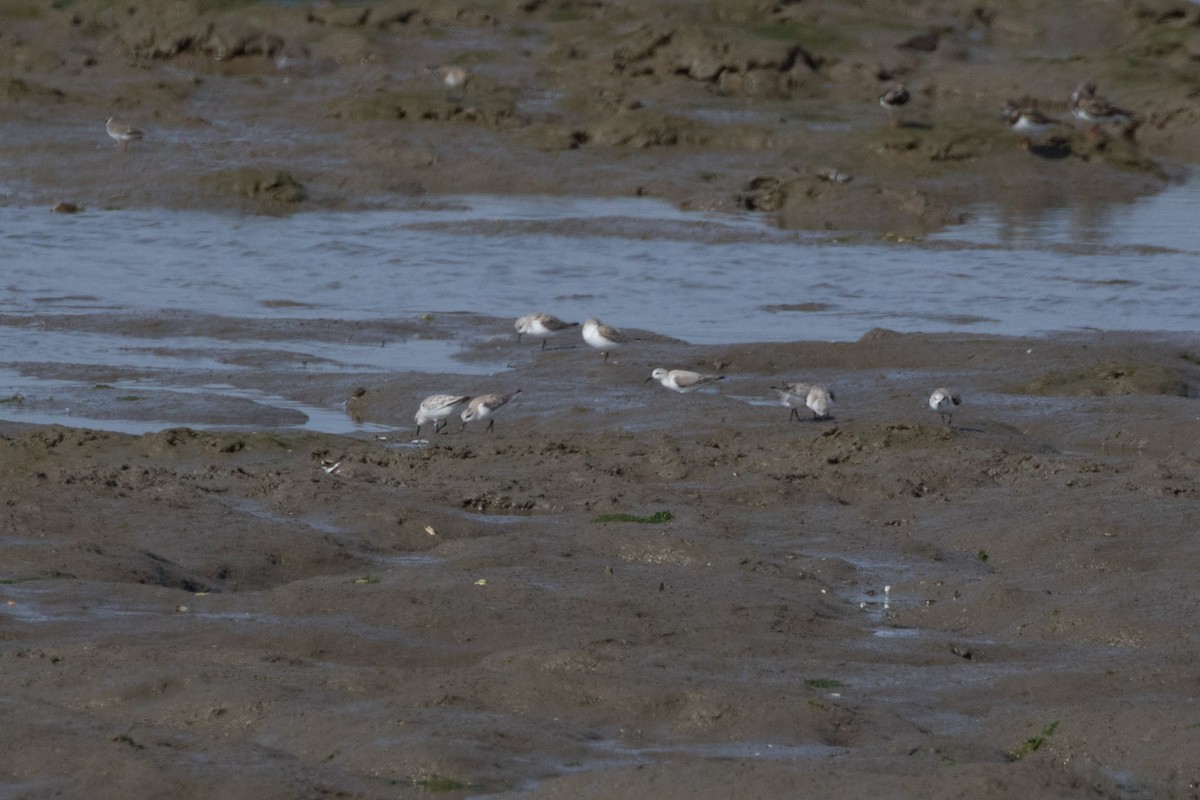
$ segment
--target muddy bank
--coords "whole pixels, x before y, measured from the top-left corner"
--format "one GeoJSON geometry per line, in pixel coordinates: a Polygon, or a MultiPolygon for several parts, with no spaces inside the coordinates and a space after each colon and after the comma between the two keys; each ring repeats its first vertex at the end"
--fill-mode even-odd
{"type": "Polygon", "coordinates": [[[6,122],[0,158],[6,166],[6,202],[72,203],[88,208],[155,206],[244,209],[275,214],[311,207],[370,207],[428,194],[503,193],[663,197],[688,208],[760,210],[785,226],[913,235],[959,221],[977,201],[994,201],[1023,208],[1121,202],[1158,189],[1199,157],[1194,92],[1200,81],[1200,29],[1194,4],[1133,2],[1014,8],[941,1],[903,10],[890,3],[471,3],[440,0],[354,5],[174,4],[152,9],[93,0],[43,8],[12,0],[1,6],[0,100],[6,122]],[[1103,92],[1138,116],[1130,130],[1092,130],[1066,123],[1025,150],[1001,122],[998,109],[1011,98],[1068,120],[1067,95],[1081,80],[1095,80],[1103,92]],[[146,137],[119,154],[101,123],[113,114],[143,129],[146,137]],[[897,80],[909,85],[913,99],[894,125],[876,101],[897,80]],[[446,88],[428,66],[448,63],[469,69],[466,87],[446,88]]]}
{"type": "MultiPolygon", "coordinates": [[[[1194,797],[1194,621],[1197,341],[1111,334],[1040,339],[897,335],[879,331],[855,343],[701,347],[651,340],[603,365],[594,351],[482,342],[480,349],[507,347],[515,369],[493,378],[402,375],[362,387],[351,412],[395,430],[384,438],[172,429],[137,437],[58,427],[3,426],[0,633],[8,716],[0,781],[9,795],[293,797],[318,791],[346,796],[714,797],[898,791],[911,796],[1194,797]],[[524,388],[486,435],[479,425],[413,443],[409,418],[420,396],[488,380],[494,389],[524,388]],[[766,388],[782,378],[826,381],[838,394],[833,421],[791,422],[766,388]],[[643,379],[659,363],[726,374],[717,392],[677,395],[643,379]],[[948,427],[924,406],[931,388],[945,383],[963,392],[964,403],[948,427]],[[342,461],[347,471],[325,472],[322,461],[342,461]]],[[[299,397],[342,396],[345,375],[298,383],[299,397]]]]}

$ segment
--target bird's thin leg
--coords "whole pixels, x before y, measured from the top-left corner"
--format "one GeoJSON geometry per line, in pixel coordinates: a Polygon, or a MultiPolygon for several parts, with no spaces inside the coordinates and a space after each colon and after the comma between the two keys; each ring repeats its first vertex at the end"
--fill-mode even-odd
{"type": "Polygon", "coordinates": [[[800,421],[800,416],[797,409],[792,406],[790,415],[788,420],[795,419],[796,421],[800,421]]]}
{"type": "Polygon", "coordinates": [[[489,420],[489,423],[486,432],[491,433],[493,429],[494,425],[494,418],[489,420]]]}

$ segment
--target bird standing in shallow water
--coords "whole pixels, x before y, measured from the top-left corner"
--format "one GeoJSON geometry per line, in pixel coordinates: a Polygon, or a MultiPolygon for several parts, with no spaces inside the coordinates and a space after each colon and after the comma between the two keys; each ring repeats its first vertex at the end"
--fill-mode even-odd
{"type": "Polygon", "coordinates": [[[955,407],[961,404],[961,398],[959,394],[952,392],[946,388],[938,388],[931,395],[929,401],[930,408],[939,413],[940,419],[948,425],[952,425],[952,418],[955,407]]]}
{"type": "Polygon", "coordinates": [[[494,421],[491,417],[522,391],[519,389],[507,395],[491,394],[482,395],[471,399],[466,409],[463,410],[460,416],[462,421],[460,432],[465,429],[467,423],[475,419],[490,419],[486,432],[491,432],[494,427],[494,421]]]}
{"type": "Polygon", "coordinates": [[[1097,88],[1092,81],[1084,81],[1071,94],[1069,105],[1071,112],[1076,119],[1093,125],[1093,133],[1100,127],[1112,124],[1125,124],[1134,120],[1134,113],[1113,105],[1108,99],[1096,94],[1097,88]]]}

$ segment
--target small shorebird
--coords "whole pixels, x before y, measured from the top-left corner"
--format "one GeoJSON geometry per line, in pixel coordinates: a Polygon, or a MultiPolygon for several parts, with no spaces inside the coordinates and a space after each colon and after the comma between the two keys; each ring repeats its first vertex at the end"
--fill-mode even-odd
{"type": "Polygon", "coordinates": [[[698,373],[693,371],[676,369],[670,370],[657,367],[646,381],[658,380],[664,387],[680,393],[687,393],[724,379],[725,376],[698,373]]]}
{"type": "Polygon", "coordinates": [[[590,318],[582,326],[582,336],[585,342],[592,347],[604,352],[604,361],[606,364],[610,352],[617,349],[633,339],[629,336],[595,318],[590,318]]]}
{"type": "Polygon", "coordinates": [[[880,98],[879,103],[888,113],[892,127],[898,127],[901,121],[901,112],[904,106],[908,104],[911,98],[907,88],[902,84],[898,83],[890,86],[880,98]]]}
{"type": "Polygon", "coordinates": [[[442,394],[426,397],[421,403],[414,418],[417,425],[416,436],[420,435],[421,428],[425,423],[433,421],[435,426],[434,433],[436,434],[447,425],[446,419],[454,413],[459,406],[470,401],[470,396],[458,396],[442,394]]]}
{"type": "Polygon", "coordinates": [[[1096,94],[1097,88],[1093,82],[1085,81],[1075,88],[1070,97],[1069,107],[1073,115],[1079,120],[1093,125],[1093,131],[1102,126],[1119,123],[1128,123],[1134,119],[1133,113],[1114,105],[1106,98],[1096,94]]]}
{"type": "Polygon", "coordinates": [[[546,341],[550,336],[567,329],[579,326],[578,322],[565,322],[555,316],[544,313],[533,313],[521,317],[515,321],[515,326],[519,343],[522,335],[529,335],[542,339],[542,351],[546,346],[546,341]]]}
{"type": "Polygon", "coordinates": [[[323,472],[333,476],[373,483],[379,482],[381,477],[376,468],[368,464],[347,462],[344,458],[335,462],[327,460],[321,461],[323,472]]]}
{"type": "Polygon", "coordinates": [[[1028,150],[1031,145],[1031,138],[1062,125],[1061,120],[1049,117],[1036,109],[1019,107],[1010,100],[1001,110],[1002,118],[1012,131],[1023,137],[1022,148],[1028,150]]]}
{"type": "Polygon", "coordinates": [[[429,70],[440,79],[450,95],[458,91],[458,100],[465,99],[466,87],[472,77],[468,68],[460,65],[449,64],[451,65],[430,66],[429,70]]]}
{"type": "Polygon", "coordinates": [[[118,149],[124,151],[129,141],[142,140],[144,135],[142,131],[133,127],[127,123],[110,116],[106,122],[106,131],[110,137],[116,140],[118,149]]]}
{"type": "Polygon", "coordinates": [[[791,409],[790,419],[800,420],[798,409],[801,405],[805,406],[814,414],[814,419],[821,420],[830,418],[835,395],[823,385],[813,385],[802,383],[793,383],[771,388],[780,394],[782,405],[791,409]]]}
{"type": "Polygon", "coordinates": [[[955,407],[961,404],[961,398],[959,394],[952,392],[946,388],[937,388],[929,398],[929,407],[938,413],[941,420],[952,426],[952,418],[955,407]]]}
{"type": "Polygon", "coordinates": [[[489,422],[486,432],[492,432],[495,420],[490,417],[521,393],[519,389],[507,395],[491,394],[482,395],[471,399],[466,409],[463,410],[460,416],[462,421],[461,432],[469,421],[488,418],[489,422]]]}

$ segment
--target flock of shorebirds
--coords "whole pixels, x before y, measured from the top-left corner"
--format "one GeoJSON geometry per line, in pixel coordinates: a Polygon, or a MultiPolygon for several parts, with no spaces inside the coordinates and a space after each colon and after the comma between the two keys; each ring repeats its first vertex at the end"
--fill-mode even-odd
{"type": "MultiPolygon", "coordinates": [[[[457,411],[461,422],[459,433],[473,420],[488,420],[487,432],[494,430],[494,415],[520,394],[521,389],[507,394],[491,393],[478,396],[441,394],[430,395],[421,402],[415,415],[417,438],[425,425],[433,423],[435,435],[449,424],[449,420],[457,411]]],[[[538,312],[519,317],[515,323],[518,341],[524,336],[541,338],[544,351],[548,339],[564,331],[581,327],[582,338],[587,345],[602,352],[606,364],[610,353],[637,339],[595,318],[590,318],[580,326],[579,322],[566,322],[550,314],[538,312]]],[[[769,387],[779,395],[782,405],[791,409],[789,419],[801,420],[798,408],[805,407],[812,412],[814,421],[830,419],[835,398],[834,392],[824,385],[796,382],[769,387]]],[[[663,387],[679,393],[688,393],[723,380],[726,376],[702,373],[683,369],[668,369],[659,367],[653,370],[645,382],[658,381],[663,387]]],[[[946,388],[937,388],[927,402],[945,424],[951,424],[955,407],[961,404],[961,395],[946,388]]]]}
{"type": "MultiPolygon", "coordinates": [[[[1070,96],[1068,104],[1069,111],[1077,121],[1092,126],[1091,131],[1118,125],[1128,135],[1132,130],[1137,117],[1131,112],[1115,105],[1108,99],[1098,94],[1096,84],[1090,81],[1085,81],[1077,86],[1070,96]]],[[[1064,120],[1051,117],[1031,106],[1023,106],[1010,100],[1002,107],[1001,117],[1013,132],[1023,137],[1023,147],[1029,149],[1032,138],[1065,125],[1064,120]]],[[[894,84],[888,88],[878,101],[889,114],[893,125],[901,125],[901,114],[910,101],[912,95],[903,84],[894,84]]]]}

